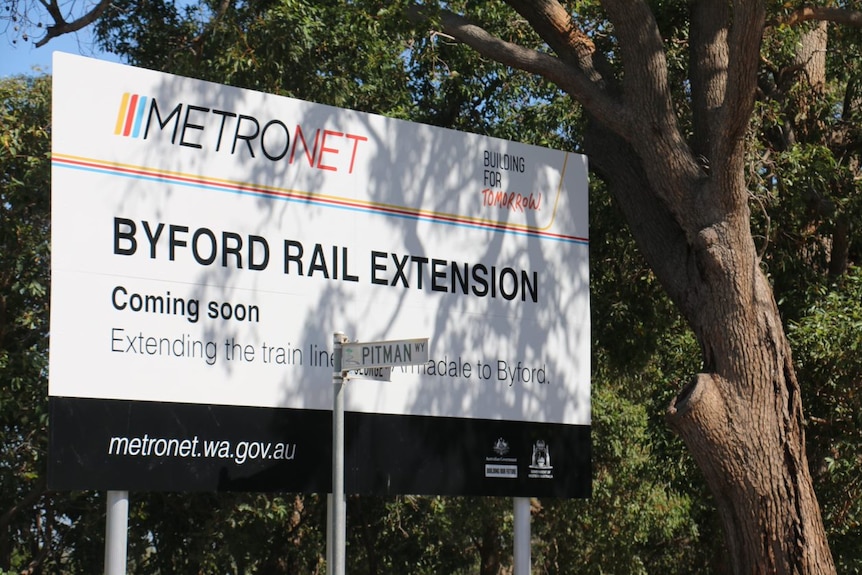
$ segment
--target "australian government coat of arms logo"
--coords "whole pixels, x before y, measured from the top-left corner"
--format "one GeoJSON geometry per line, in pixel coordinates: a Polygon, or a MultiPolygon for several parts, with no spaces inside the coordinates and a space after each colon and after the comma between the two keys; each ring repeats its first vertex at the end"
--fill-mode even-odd
{"type": "Polygon", "coordinates": [[[508,443],[504,438],[500,437],[495,442],[492,448],[493,455],[487,456],[485,460],[485,477],[502,478],[507,478],[514,479],[518,477],[518,473],[517,458],[509,456],[510,448],[508,443]]]}

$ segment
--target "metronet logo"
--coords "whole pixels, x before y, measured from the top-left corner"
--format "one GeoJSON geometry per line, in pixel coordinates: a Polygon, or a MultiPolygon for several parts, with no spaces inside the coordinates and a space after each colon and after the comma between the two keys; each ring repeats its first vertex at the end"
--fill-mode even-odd
{"type": "Polygon", "coordinates": [[[122,97],[116,123],[114,134],[126,137],[139,138],[141,126],[145,112],[148,99],[146,96],[142,96],[125,92],[122,97]]]}
{"type": "Polygon", "coordinates": [[[271,162],[284,162],[319,170],[352,173],[363,143],[369,140],[366,136],[319,127],[304,127],[298,123],[291,125],[277,118],[262,120],[252,115],[183,103],[160,107],[156,98],[126,92],[122,95],[115,123],[114,135],[129,138],[147,140],[152,138],[160,143],[254,159],[265,159],[271,162]]]}

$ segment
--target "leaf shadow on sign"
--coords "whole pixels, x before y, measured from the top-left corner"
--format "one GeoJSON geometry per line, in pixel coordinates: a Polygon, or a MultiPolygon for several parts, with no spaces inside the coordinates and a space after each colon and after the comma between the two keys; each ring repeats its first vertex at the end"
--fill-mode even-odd
{"type": "MultiPolygon", "coordinates": [[[[567,374],[555,364],[589,361],[582,352],[583,338],[589,338],[588,326],[571,324],[573,306],[587,304],[574,298],[587,292],[586,248],[574,244],[550,241],[518,231],[548,217],[535,211],[522,214],[483,206],[480,192],[483,149],[523,154],[523,147],[506,142],[417,125],[391,121],[386,132],[375,131],[370,124],[367,131],[379,142],[369,181],[376,184],[369,194],[380,204],[418,206],[427,217],[391,218],[389,245],[379,249],[428,258],[423,274],[424,290],[398,283],[377,288],[395,303],[385,308],[369,302],[359,315],[385,310],[378,332],[362,336],[366,340],[430,336],[433,359],[461,357],[473,366],[472,378],[442,378],[424,375],[409,403],[411,413],[490,418],[545,418],[556,421],[565,420],[567,411],[589,410],[588,382],[580,382],[587,395],[573,396],[562,382],[542,386],[534,384],[503,386],[497,376],[499,361],[513,368],[547,357],[546,373],[567,374]],[[460,269],[496,268],[498,274],[504,269],[535,275],[537,302],[532,301],[523,285],[509,282],[509,300],[499,287],[495,297],[476,295],[482,286],[474,282],[465,294],[452,278],[455,265],[460,269]],[[406,332],[402,316],[419,313],[430,333],[406,332]],[[434,259],[439,260],[444,274],[437,292],[428,271],[434,259]],[[479,362],[495,364],[491,377],[481,380],[476,368],[479,362]],[[415,302],[417,291],[427,296],[422,303],[415,302]],[[425,307],[425,316],[411,307],[425,307]],[[497,229],[510,223],[514,229],[497,229]]],[[[553,191],[558,182],[546,180],[544,166],[531,165],[533,177],[527,184],[527,189],[553,191]]],[[[418,273],[418,265],[411,266],[411,273],[418,273]]],[[[584,313],[576,321],[587,321],[584,313]]],[[[562,221],[568,214],[557,214],[562,221]]]]}
{"type": "MultiPolygon", "coordinates": [[[[368,246],[386,261],[385,281],[354,297],[328,285],[310,316],[330,325],[340,325],[351,338],[367,341],[430,337],[432,362],[444,368],[395,368],[391,382],[349,381],[345,392],[348,409],[368,413],[476,419],[589,424],[589,351],[587,251],[581,243],[543,239],[534,234],[518,234],[519,227],[540,228],[539,213],[530,212],[510,230],[498,229],[517,214],[506,212],[496,226],[484,227],[468,220],[453,221],[452,215],[476,213],[481,207],[480,189],[476,189],[477,146],[506,147],[507,143],[447,132],[422,126],[377,122],[370,116],[364,131],[376,145],[368,176],[368,196],[375,205],[414,206],[417,213],[367,216],[371,227],[387,228],[387,235],[368,246]],[[527,272],[527,278],[536,278],[536,301],[509,282],[508,300],[499,285],[496,297],[458,289],[452,279],[453,267],[475,270],[475,265],[527,272]],[[409,270],[399,280],[386,272],[410,255],[409,270]],[[439,286],[432,277],[434,260],[442,262],[439,286]],[[352,312],[339,316],[345,309],[339,304],[345,296],[352,303],[352,312]],[[424,270],[412,256],[423,258],[424,270]]],[[[529,189],[546,189],[551,196],[560,183],[542,178],[546,171],[535,165],[535,177],[529,189]]],[[[399,473],[420,476],[429,472],[425,467],[408,468],[393,461],[399,473]]],[[[433,450],[438,438],[430,437],[418,450],[433,450]]],[[[559,213],[564,225],[573,219],[570,214],[559,213]]],[[[417,485],[415,480],[401,478],[403,484],[417,485]]]]}

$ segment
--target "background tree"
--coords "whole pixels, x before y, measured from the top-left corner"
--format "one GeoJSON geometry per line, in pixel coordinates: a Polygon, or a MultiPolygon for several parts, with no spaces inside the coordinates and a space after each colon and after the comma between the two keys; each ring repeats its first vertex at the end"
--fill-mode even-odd
{"type": "MultiPolygon", "coordinates": [[[[40,397],[45,389],[30,384],[33,373],[44,372],[47,366],[47,343],[49,267],[49,195],[47,154],[50,130],[50,82],[44,79],[32,81],[16,79],[0,81],[0,163],[0,303],[0,409],[0,515],[0,569],[9,569],[13,554],[26,544],[37,550],[39,539],[52,529],[50,520],[40,523],[30,509],[41,502],[45,489],[45,479],[41,469],[47,440],[43,432],[47,414],[40,397]],[[34,149],[42,152],[37,155],[30,155],[34,149]]],[[[37,554],[31,561],[40,561],[37,554]]]]}
{"type": "Polygon", "coordinates": [[[751,235],[746,137],[754,109],[767,6],[765,2],[691,3],[687,38],[689,53],[684,84],[673,84],[669,46],[679,28],[670,8],[657,16],[646,3],[603,1],[601,12],[589,13],[590,6],[580,6],[575,16],[556,1],[510,3],[531,25],[555,54],[505,41],[452,12],[441,12],[438,24],[444,32],[476,48],[482,55],[551,79],[584,106],[589,119],[585,132],[585,147],[593,166],[607,183],[652,270],[691,328],[701,348],[702,368],[671,402],[667,418],[691,450],[716,501],[724,528],[733,572],[816,573],[835,571],[807,463],[800,385],[772,289],[751,235]]]}

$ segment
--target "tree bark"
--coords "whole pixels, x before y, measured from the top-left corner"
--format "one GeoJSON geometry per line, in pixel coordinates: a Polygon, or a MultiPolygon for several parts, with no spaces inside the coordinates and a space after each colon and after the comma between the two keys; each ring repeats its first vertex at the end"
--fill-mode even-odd
{"type": "Polygon", "coordinates": [[[754,305],[760,318],[753,330],[747,325],[740,326],[733,338],[738,340],[744,354],[739,359],[743,373],[734,381],[716,372],[701,373],[681,392],[668,409],[668,420],[686,443],[702,471],[713,495],[725,530],[733,573],[793,574],[834,572],[806,459],[799,390],[790,355],[765,278],[758,274],[754,305]]]}

